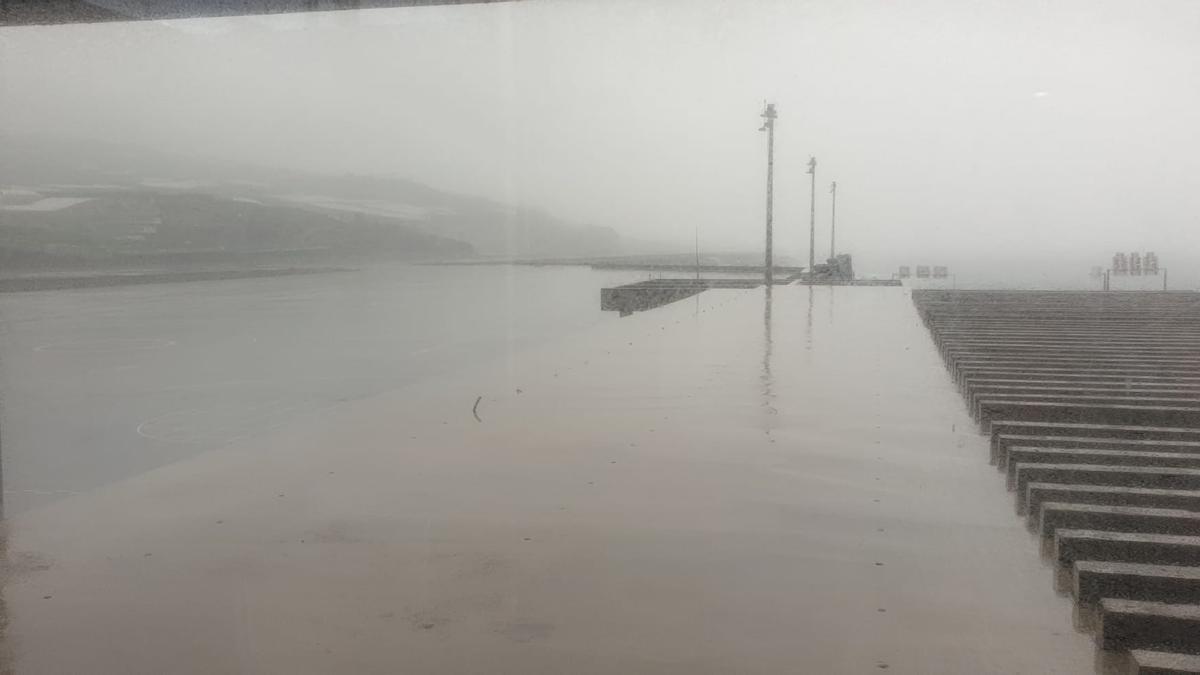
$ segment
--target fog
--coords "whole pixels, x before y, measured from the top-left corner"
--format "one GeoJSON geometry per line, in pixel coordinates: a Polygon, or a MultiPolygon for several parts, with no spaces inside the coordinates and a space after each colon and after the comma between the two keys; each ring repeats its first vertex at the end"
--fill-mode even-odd
{"type": "MultiPolygon", "coordinates": [[[[0,29],[0,675],[42,673],[544,673],[600,674],[1124,673],[1189,669],[1200,639],[1200,293],[1098,293],[1166,288],[1167,274],[1100,276],[1117,251],[1169,271],[1171,290],[1200,290],[1200,3],[1196,0],[526,0],[475,5],[0,29]],[[769,137],[774,139],[775,271],[762,270],[769,137]],[[832,182],[837,181],[837,252],[829,262],[832,182]],[[760,129],[768,102],[779,112],[770,137],[760,129]]],[[[179,7],[188,1],[95,0],[100,5],[179,7]]],[[[33,4],[0,0],[0,22],[33,4]]]]}
{"type": "Polygon", "coordinates": [[[779,254],[807,259],[810,155],[817,157],[818,259],[828,250],[829,181],[838,181],[838,246],[874,271],[897,265],[950,263],[959,269],[1067,261],[1073,274],[1106,263],[1114,250],[1154,250],[1182,284],[1200,243],[1200,143],[1195,122],[1200,103],[1200,6],[1192,2],[858,2],[854,3],[561,1],[0,30],[0,120],[4,134],[68,135],[304,170],[402,176],[445,189],[538,208],[576,222],[609,226],[634,241],[659,241],[689,251],[696,229],[704,248],[758,250],[762,241],[766,137],[758,131],[764,99],[777,103],[776,246],[779,254]]]}

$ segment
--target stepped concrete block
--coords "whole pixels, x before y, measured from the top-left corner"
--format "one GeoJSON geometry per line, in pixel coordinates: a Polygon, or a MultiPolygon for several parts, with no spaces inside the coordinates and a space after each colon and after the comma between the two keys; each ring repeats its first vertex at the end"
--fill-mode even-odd
{"type": "Polygon", "coordinates": [[[1200,441],[1167,440],[1163,439],[1113,439],[1079,436],[1059,436],[1012,434],[999,434],[991,448],[991,461],[1001,469],[1005,468],[1008,448],[1015,446],[1051,448],[1086,448],[1139,451],[1200,454],[1200,441]]]}
{"type": "Polygon", "coordinates": [[[1017,504],[1018,514],[1027,515],[1030,527],[1036,526],[1042,502],[1052,502],[1122,506],[1132,506],[1200,511],[1200,490],[1171,490],[1116,486],[1045,483],[1030,483],[1017,504]]]}
{"type": "Polygon", "coordinates": [[[989,430],[992,420],[1001,418],[1062,423],[1113,423],[1123,425],[1130,425],[1200,427],[1200,408],[1183,405],[1143,405],[1095,403],[1067,403],[1032,401],[1004,401],[992,399],[982,399],[979,404],[980,410],[979,421],[984,430],[989,430]]]}
{"type": "Polygon", "coordinates": [[[1040,393],[1031,391],[1003,393],[993,391],[975,395],[968,401],[968,407],[975,420],[982,421],[984,414],[984,404],[989,401],[997,403],[1022,402],[1051,403],[1108,406],[1158,406],[1200,408],[1200,399],[1196,399],[1194,393],[1188,392],[1173,396],[1165,395],[1161,392],[1155,393],[1128,393],[1120,392],[1109,394],[1059,393],[1040,393]]]}
{"type": "Polygon", "coordinates": [[[1121,599],[1184,605],[1200,604],[1200,567],[1191,567],[1091,561],[1077,561],[1074,566],[1074,596],[1080,605],[1086,607],[1099,607],[1102,599],[1121,599]]]}
{"type": "Polygon", "coordinates": [[[1121,450],[1065,448],[1043,448],[1015,446],[1009,448],[1005,464],[1009,485],[1013,484],[1016,463],[1086,464],[1122,466],[1144,466],[1200,468],[1200,455],[1181,453],[1157,452],[1145,452],[1121,450]]]}
{"type": "Polygon", "coordinates": [[[1016,464],[1014,485],[1010,485],[1019,495],[1025,492],[1030,482],[1049,483],[1107,485],[1179,490],[1200,489],[1200,470],[1188,468],[1116,466],[1073,464],[1016,464]]]}
{"type": "Polygon", "coordinates": [[[1056,529],[1083,529],[1192,536],[1200,531],[1200,513],[1175,509],[1166,509],[1045,502],[1041,509],[1039,531],[1042,537],[1052,538],[1056,529]]]}
{"type": "Polygon", "coordinates": [[[1010,419],[1002,420],[997,419],[991,422],[990,439],[993,457],[997,455],[999,435],[1069,436],[1102,439],[1142,440],[1163,440],[1200,442],[1200,428],[1174,427],[1155,427],[1140,425],[1060,423],[1010,419]]]}
{"type": "Polygon", "coordinates": [[[1200,656],[1189,654],[1140,650],[1133,650],[1130,655],[1129,675],[1200,675],[1200,656]]]}
{"type": "Polygon", "coordinates": [[[1055,531],[1054,546],[1054,558],[1058,565],[1069,568],[1077,561],[1121,562],[1159,565],[1200,566],[1200,536],[1151,534],[1093,530],[1059,529],[1055,531]]]}
{"type": "Polygon", "coordinates": [[[1128,650],[1141,649],[1192,654],[1200,654],[1200,605],[1172,604],[1110,598],[1101,601],[1101,628],[1098,638],[1102,648],[1112,650],[1128,650]]]}

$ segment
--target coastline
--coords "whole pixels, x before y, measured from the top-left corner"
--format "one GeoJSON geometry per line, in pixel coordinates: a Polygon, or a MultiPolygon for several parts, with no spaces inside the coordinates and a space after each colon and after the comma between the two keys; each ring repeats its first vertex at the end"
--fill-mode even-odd
{"type": "Polygon", "coordinates": [[[169,271],[105,273],[101,274],[71,274],[0,278],[0,293],[77,289],[163,283],[177,283],[197,281],[228,280],[345,272],[354,271],[354,268],[340,267],[316,267],[306,268],[289,267],[231,270],[169,271]]]}

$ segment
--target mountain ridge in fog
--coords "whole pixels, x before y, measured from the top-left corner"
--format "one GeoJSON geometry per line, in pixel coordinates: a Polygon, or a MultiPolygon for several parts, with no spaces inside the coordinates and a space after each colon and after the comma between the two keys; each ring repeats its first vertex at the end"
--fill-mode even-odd
{"type": "MultiPolygon", "coordinates": [[[[129,225],[113,236],[124,238],[125,248],[156,221],[179,220],[182,209],[193,228],[211,228],[200,236],[209,240],[205,250],[255,250],[244,245],[247,237],[275,250],[335,246],[339,243],[380,254],[379,245],[405,259],[441,259],[483,256],[507,258],[604,256],[624,252],[620,238],[609,228],[574,224],[534,208],[500,204],[486,199],[440,190],[406,178],[350,174],[326,175],[165,153],[132,145],[42,137],[6,138],[6,154],[0,162],[0,185],[5,186],[0,222],[5,228],[2,246],[29,245],[29,235],[15,241],[13,229],[54,229],[85,235],[89,220],[129,225]],[[221,229],[240,232],[221,238],[213,234],[221,229]],[[131,210],[140,214],[135,217],[122,213],[131,210]]],[[[195,244],[192,237],[173,242],[177,251],[185,240],[195,244]]],[[[78,236],[72,245],[87,246],[78,236]]]]}

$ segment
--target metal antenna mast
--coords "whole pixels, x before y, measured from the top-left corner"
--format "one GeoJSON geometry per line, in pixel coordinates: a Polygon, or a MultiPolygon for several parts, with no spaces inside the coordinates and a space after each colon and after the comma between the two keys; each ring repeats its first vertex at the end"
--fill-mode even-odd
{"type": "Polygon", "coordinates": [[[832,259],[836,257],[835,248],[836,222],[836,204],[837,182],[833,181],[830,188],[830,192],[832,196],[831,227],[830,258],[832,259]]]}
{"type": "Polygon", "coordinates": [[[775,121],[777,117],[775,103],[765,104],[765,108],[761,116],[765,120],[759,131],[768,131],[767,182],[766,211],[766,232],[764,277],[768,292],[773,284],[773,154],[775,121]]]}

